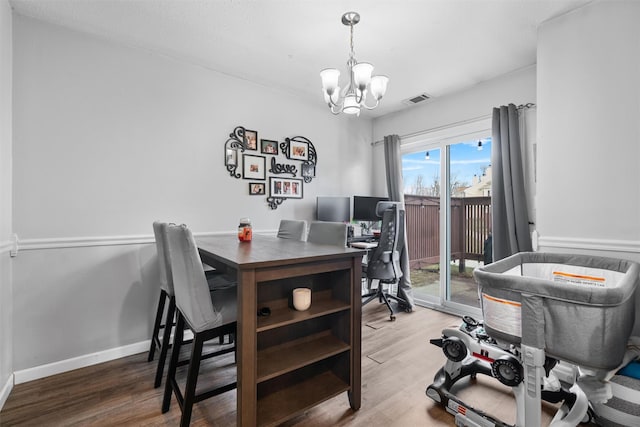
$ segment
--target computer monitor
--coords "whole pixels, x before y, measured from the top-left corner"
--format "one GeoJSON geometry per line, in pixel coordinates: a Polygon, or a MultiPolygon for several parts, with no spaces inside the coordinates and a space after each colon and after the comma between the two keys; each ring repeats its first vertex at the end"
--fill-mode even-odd
{"type": "Polygon", "coordinates": [[[351,217],[350,214],[350,197],[346,196],[342,197],[338,196],[318,196],[317,200],[316,219],[319,221],[342,222],[350,222],[351,217]]]}
{"type": "Polygon", "coordinates": [[[380,221],[381,218],[376,215],[376,206],[379,201],[387,201],[390,199],[387,197],[353,196],[353,219],[357,221],[372,221],[370,222],[380,221]]]}

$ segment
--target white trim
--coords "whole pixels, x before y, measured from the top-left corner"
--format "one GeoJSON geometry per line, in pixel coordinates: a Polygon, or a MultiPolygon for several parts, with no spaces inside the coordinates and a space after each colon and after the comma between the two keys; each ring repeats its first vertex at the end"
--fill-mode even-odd
{"type": "Polygon", "coordinates": [[[595,239],[581,238],[559,237],[547,236],[549,237],[540,236],[538,239],[538,246],[543,247],[569,249],[578,249],[619,252],[640,253],[640,241],[624,240],[595,239]]]}
{"type": "Polygon", "coordinates": [[[56,362],[14,372],[14,380],[15,384],[19,384],[85,367],[94,365],[148,351],[150,344],[150,340],[140,342],[102,351],[56,362]]]}
{"type": "MultiPolygon", "coordinates": [[[[155,239],[153,235],[126,235],[124,236],[70,237],[54,238],[26,239],[18,241],[18,251],[71,248],[127,245],[148,244],[154,243],[155,239]]],[[[235,232],[206,232],[194,233],[194,237],[209,237],[235,234],[235,232]]],[[[2,242],[0,245],[0,252],[8,251],[12,246],[13,242],[2,242]]],[[[276,235],[276,230],[254,230],[254,234],[276,235]]]]}
{"type": "Polygon", "coordinates": [[[12,374],[8,377],[7,381],[0,391],[0,409],[1,411],[12,390],[14,383],[14,375],[12,374]]]}

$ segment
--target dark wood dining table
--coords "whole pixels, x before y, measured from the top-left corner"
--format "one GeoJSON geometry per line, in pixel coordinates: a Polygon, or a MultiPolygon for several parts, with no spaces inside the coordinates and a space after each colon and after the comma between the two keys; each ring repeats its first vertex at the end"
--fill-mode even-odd
{"type": "Polygon", "coordinates": [[[361,403],[361,263],[364,250],[312,243],[254,234],[252,242],[239,242],[236,235],[224,235],[195,238],[203,263],[232,274],[237,278],[238,311],[237,336],[237,426],[276,425],[304,412],[314,405],[346,391],[352,410],[359,410],[361,403]],[[312,288],[312,306],[306,311],[296,311],[291,304],[292,289],[302,286],[312,288]],[[270,307],[268,316],[259,316],[257,310],[264,306],[270,307]]]}

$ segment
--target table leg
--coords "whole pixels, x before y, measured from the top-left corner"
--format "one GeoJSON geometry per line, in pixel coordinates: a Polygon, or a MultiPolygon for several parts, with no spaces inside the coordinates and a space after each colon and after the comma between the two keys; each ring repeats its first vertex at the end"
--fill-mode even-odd
{"type": "Polygon", "coordinates": [[[256,339],[257,317],[255,270],[239,270],[238,275],[238,309],[237,328],[238,350],[237,373],[237,426],[252,427],[257,426],[257,397],[256,374],[257,346],[256,339]]]}

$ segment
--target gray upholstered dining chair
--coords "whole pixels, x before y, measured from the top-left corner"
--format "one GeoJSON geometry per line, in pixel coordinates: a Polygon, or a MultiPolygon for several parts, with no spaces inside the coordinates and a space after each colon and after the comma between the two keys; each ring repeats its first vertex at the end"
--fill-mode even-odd
{"type": "Polygon", "coordinates": [[[347,243],[347,224],[336,222],[327,222],[317,221],[310,224],[309,233],[307,240],[309,242],[328,245],[335,245],[345,247],[347,243]]]}
{"type": "Polygon", "coordinates": [[[290,220],[284,219],[280,221],[277,237],[279,238],[301,240],[299,241],[304,241],[306,237],[307,226],[307,222],[304,220],[290,220]]]}
{"type": "MultiPolygon", "coordinates": [[[[160,294],[157,307],[148,357],[148,363],[154,360],[156,350],[160,350],[154,383],[155,389],[161,385],[166,359],[170,345],[170,338],[175,322],[175,299],[172,273],[169,261],[166,240],[166,229],[169,224],[165,222],[155,221],[153,227],[156,245],[159,269],[160,294]]],[[[232,277],[214,270],[206,270],[205,273],[210,291],[220,289],[233,288],[234,293],[238,282],[232,277]]],[[[230,341],[234,338],[230,336],[230,341]]]]}
{"type": "Polygon", "coordinates": [[[168,256],[165,239],[168,223],[159,221],[154,221],[153,228],[156,245],[159,270],[160,293],[149,352],[148,359],[149,362],[154,359],[156,349],[160,350],[154,385],[155,389],[161,385],[165,362],[169,346],[170,335],[174,324],[175,302],[171,268],[168,262],[168,256]],[[168,301],[168,305],[164,319],[163,316],[168,301]]]}
{"type": "MultiPolygon", "coordinates": [[[[235,288],[224,288],[210,291],[193,235],[185,225],[168,225],[166,231],[169,263],[173,279],[177,317],[174,340],[168,371],[162,407],[163,414],[170,409],[171,397],[173,393],[182,411],[181,426],[189,426],[193,404],[207,398],[235,389],[237,385],[235,381],[196,394],[196,387],[201,360],[226,354],[235,351],[235,343],[231,346],[221,346],[219,350],[202,355],[204,343],[227,334],[236,335],[237,301],[235,288]],[[193,333],[190,359],[186,361],[179,361],[185,327],[193,333]],[[180,389],[176,376],[177,366],[189,363],[184,393],[180,389]]],[[[235,365],[235,359],[230,363],[235,365]]]]}

